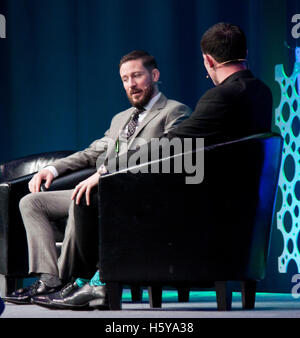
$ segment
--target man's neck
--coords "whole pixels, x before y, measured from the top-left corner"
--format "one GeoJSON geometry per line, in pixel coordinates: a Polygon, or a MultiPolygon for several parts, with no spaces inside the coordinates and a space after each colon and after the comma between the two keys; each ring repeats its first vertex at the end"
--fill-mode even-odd
{"type": "Polygon", "coordinates": [[[246,70],[247,68],[245,65],[241,64],[237,64],[235,65],[225,66],[218,69],[217,76],[217,85],[221,83],[225,80],[230,76],[235,73],[242,70],[246,70]]]}

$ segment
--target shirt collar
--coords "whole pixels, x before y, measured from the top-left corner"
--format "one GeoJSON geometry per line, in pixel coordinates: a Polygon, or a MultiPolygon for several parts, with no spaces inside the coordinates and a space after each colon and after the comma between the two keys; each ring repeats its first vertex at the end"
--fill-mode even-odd
{"type": "Polygon", "coordinates": [[[147,105],[144,106],[144,109],[147,111],[149,111],[158,100],[160,98],[161,94],[161,92],[160,92],[150,100],[147,105]]]}

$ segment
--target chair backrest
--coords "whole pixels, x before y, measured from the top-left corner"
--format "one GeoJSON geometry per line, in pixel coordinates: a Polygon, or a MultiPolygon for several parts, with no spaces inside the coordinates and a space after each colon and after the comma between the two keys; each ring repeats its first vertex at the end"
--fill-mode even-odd
{"type": "Polygon", "coordinates": [[[57,159],[65,157],[75,152],[67,150],[65,151],[55,151],[29,155],[25,157],[20,158],[4,163],[0,164],[0,183],[14,179],[37,172],[48,164],[52,162],[57,159]]]}

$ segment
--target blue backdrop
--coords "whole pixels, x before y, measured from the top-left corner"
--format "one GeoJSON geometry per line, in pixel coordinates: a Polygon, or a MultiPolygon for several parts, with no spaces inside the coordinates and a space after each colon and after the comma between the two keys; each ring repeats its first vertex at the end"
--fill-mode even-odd
{"type": "Polygon", "coordinates": [[[118,64],[121,56],[134,49],[144,49],[156,56],[161,72],[161,90],[169,97],[182,101],[193,108],[201,94],[212,85],[211,81],[206,79],[199,44],[202,35],[208,27],[219,21],[228,21],[240,25],[245,31],[248,38],[250,68],[272,88],[275,102],[280,92],[274,80],[274,64],[287,62],[289,50],[284,47],[284,42],[290,34],[288,9],[290,8],[289,1],[275,0],[271,2],[259,0],[229,1],[171,0],[0,0],[0,13],[6,16],[7,39],[0,39],[0,117],[0,135],[1,139],[0,162],[33,153],[61,149],[81,149],[103,135],[113,115],[129,106],[122,87],[118,72],[118,64]]]}

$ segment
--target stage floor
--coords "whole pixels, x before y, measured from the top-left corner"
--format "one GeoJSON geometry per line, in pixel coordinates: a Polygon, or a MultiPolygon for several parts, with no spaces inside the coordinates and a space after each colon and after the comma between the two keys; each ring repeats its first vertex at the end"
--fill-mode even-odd
{"type": "Polygon", "coordinates": [[[89,311],[52,310],[35,305],[17,305],[6,303],[4,312],[0,318],[93,318],[195,318],[300,318],[300,298],[296,299],[292,294],[257,293],[256,298],[256,305],[254,310],[242,310],[241,295],[238,291],[233,293],[232,310],[223,312],[217,311],[216,296],[214,291],[203,292],[195,291],[191,291],[190,296],[190,301],[187,303],[178,303],[177,298],[177,292],[171,290],[163,291],[163,301],[162,308],[156,309],[151,309],[148,302],[148,292],[144,289],[143,296],[143,301],[140,303],[132,303],[130,291],[124,288],[122,299],[122,311],[101,311],[97,310],[89,311]]]}

